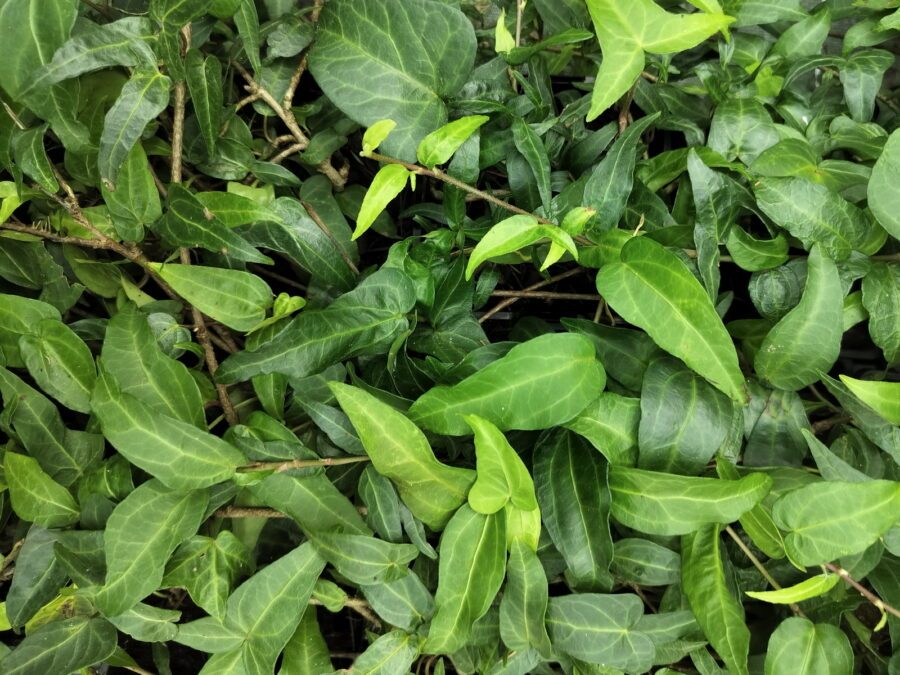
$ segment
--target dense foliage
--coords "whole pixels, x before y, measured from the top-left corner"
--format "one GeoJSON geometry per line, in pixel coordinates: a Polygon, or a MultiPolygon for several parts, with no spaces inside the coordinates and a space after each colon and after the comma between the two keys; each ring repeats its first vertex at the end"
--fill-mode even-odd
{"type": "Polygon", "coordinates": [[[0,672],[9,675],[109,672],[269,675],[480,673],[494,675],[680,672],[785,675],[900,674],[900,81],[894,67],[900,16],[893,0],[0,0],[0,166],[0,458],[0,672]]]}

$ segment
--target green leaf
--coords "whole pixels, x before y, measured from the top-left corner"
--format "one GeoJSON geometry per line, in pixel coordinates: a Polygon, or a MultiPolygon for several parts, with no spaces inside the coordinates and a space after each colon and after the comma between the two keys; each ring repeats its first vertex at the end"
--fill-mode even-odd
{"type": "Polygon", "coordinates": [[[613,545],[609,527],[610,497],[607,488],[607,466],[602,457],[583,439],[571,432],[558,432],[545,436],[535,449],[534,470],[535,487],[545,527],[556,548],[564,558],[570,583],[577,589],[609,591],[613,583],[609,568],[613,555],[613,545]]]}
{"type": "Polygon", "coordinates": [[[317,39],[310,53],[310,70],[327,97],[353,120],[365,127],[385,118],[395,120],[398,126],[384,144],[387,153],[412,162],[416,148],[423,137],[448,121],[446,99],[456,94],[468,78],[475,54],[476,40],[470,21],[455,7],[430,0],[386,4],[348,0],[337,0],[325,6],[318,23],[317,39]],[[365,88],[358,87],[358,81],[365,81],[365,88]]]}
{"type": "Polygon", "coordinates": [[[59,184],[54,174],[44,146],[44,136],[48,128],[47,124],[19,132],[14,136],[12,145],[13,153],[16,162],[24,173],[34,180],[42,187],[49,192],[54,193],[59,189],[59,184]]]}
{"type": "Polygon", "coordinates": [[[841,375],[840,379],[855,396],[875,411],[890,423],[900,425],[900,383],[879,381],[865,381],[841,375]]]}
{"type": "Polygon", "coordinates": [[[163,218],[154,225],[154,229],[162,235],[172,246],[200,247],[213,252],[231,256],[238,260],[260,263],[272,263],[271,259],[260,253],[237,233],[230,229],[197,199],[190,191],[178,184],[174,184],[169,187],[167,203],[167,210],[163,218]]]}
{"type": "Polygon", "coordinates": [[[175,638],[178,631],[176,623],[181,618],[181,612],[160,608],[142,603],[138,603],[133,607],[116,616],[108,617],[109,622],[113,624],[118,630],[142,642],[166,642],[175,638]]]}
{"type": "Polygon", "coordinates": [[[46,528],[58,528],[73,524],[78,521],[80,513],[76,502],[69,491],[46,474],[34,458],[9,451],[4,455],[4,473],[13,509],[20,518],[46,528]]]}
{"type": "Polygon", "coordinates": [[[215,539],[209,537],[199,536],[192,537],[178,548],[167,565],[162,583],[164,587],[178,586],[186,589],[194,603],[219,620],[224,620],[227,599],[235,581],[250,569],[251,565],[250,555],[246,547],[235,535],[228,531],[221,531],[215,539]]]}
{"type": "Polygon", "coordinates": [[[404,632],[395,630],[387,633],[379,637],[367,647],[365,651],[357,657],[353,664],[353,672],[362,675],[389,675],[408,672],[419,654],[419,641],[417,637],[404,632]]]}
{"type": "Polygon", "coordinates": [[[18,345],[20,336],[32,333],[32,327],[43,319],[52,319],[61,320],[60,312],[53,306],[35,299],[8,294],[0,294],[0,352],[7,366],[15,368],[24,368],[25,364],[21,356],[18,345]]]}
{"type": "Polygon", "coordinates": [[[603,54],[603,59],[594,85],[588,121],[595,119],[629,91],[638,78],[645,65],[645,53],[666,54],[690,49],[720,30],[726,29],[733,19],[722,14],[697,13],[688,15],[678,15],[667,12],[651,0],[638,0],[624,5],[613,0],[588,0],[588,6],[603,54]]]}
{"type": "Polygon", "coordinates": [[[507,565],[507,578],[500,604],[500,631],[504,644],[513,651],[535,649],[548,659],[551,652],[550,642],[545,625],[545,618],[548,602],[548,583],[546,575],[537,555],[525,542],[513,540],[507,565]]]}
{"type": "Polygon", "coordinates": [[[840,582],[840,576],[836,574],[821,574],[807,579],[792,586],[772,591],[760,592],[745,591],[747,595],[754,599],[775,604],[787,604],[796,603],[823,595],[828,592],[840,582]]]}
{"type": "Polygon", "coordinates": [[[433,529],[440,530],[454,512],[464,503],[474,476],[470,470],[444,465],[436,459],[424,434],[404,415],[363,390],[352,386],[332,382],[329,386],[356,430],[376,471],[394,482],[403,501],[414,515],[433,529]]]}
{"type": "Polygon", "coordinates": [[[373,123],[367,129],[363,136],[362,143],[362,150],[360,154],[365,157],[370,156],[390,134],[397,125],[396,121],[389,119],[384,119],[373,123]]]}
{"type": "Polygon", "coordinates": [[[476,513],[467,505],[462,505],[450,520],[441,537],[438,584],[436,596],[436,610],[423,650],[426,654],[451,653],[465,646],[469,640],[474,623],[487,612],[501,586],[506,568],[506,516],[502,513],[487,515],[476,513]]]}
{"type": "Polygon", "coordinates": [[[417,158],[419,163],[430,168],[448,162],[453,155],[465,141],[490,119],[487,115],[474,115],[460,118],[443,126],[424,137],[417,147],[417,158]]]}
{"type": "Polygon", "coordinates": [[[377,173],[367,191],[356,220],[356,228],[351,239],[355,240],[371,227],[375,220],[393,199],[402,192],[413,173],[400,164],[386,164],[377,173]]]}
{"type": "MultiPolygon", "coordinates": [[[[557,226],[538,223],[537,218],[527,215],[515,215],[496,224],[484,235],[470,255],[466,270],[466,280],[471,279],[476,269],[484,262],[491,258],[498,257],[517,251],[544,239],[549,239],[552,245],[561,249],[568,252],[577,260],[578,253],[575,243],[570,235],[557,226]]],[[[542,269],[555,262],[549,253],[542,269]]]]}
{"type": "Polygon", "coordinates": [[[767,270],[783,265],[788,259],[788,242],[783,233],[779,233],[772,239],[756,239],[739,226],[732,226],[725,241],[726,248],[736,264],[743,269],[752,272],[767,270]]]}
{"type": "Polygon", "coordinates": [[[726,580],[726,571],[720,547],[721,525],[705,525],[697,531],[684,537],[682,541],[682,586],[691,608],[705,635],[725,663],[730,673],[739,675],[748,673],[748,653],[751,634],[745,623],[742,604],[732,594],[726,580]]]}
{"type": "Polygon", "coordinates": [[[16,558],[16,568],[5,600],[5,617],[10,627],[22,627],[46,604],[54,599],[67,581],[68,576],[65,568],[55,556],[55,545],[59,538],[57,532],[45,529],[38,525],[31,525],[16,558]]]}
{"type": "Polygon", "coordinates": [[[202,138],[209,156],[214,154],[221,124],[221,112],[223,104],[223,89],[221,67],[219,60],[213,56],[204,57],[199,50],[192,49],[187,52],[185,59],[185,75],[193,106],[201,131],[202,138]]]}
{"type": "MultiPolygon", "coordinates": [[[[741,526],[754,544],[765,554],[774,559],[780,559],[785,557],[784,540],[781,532],[776,525],[771,514],[771,509],[762,502],[743,514],[740,520],[741,526]]],[[[720,478],[728,480],[738,480],[740,475],[736,467],[719,455],[716,461],[716,469],[720,478]]]]}
{"type": "Polygon", "coordinates": [[[758,503],[772,488],[772,478],[762,473],[751,474],[739,480],[722,480],[710,478],[686,477],[631,468],[612,466],[609,472],[609,483],[611,495],[611,515],[622,524],[644,533],[666,535],[688,534],[709,523],[727,524],[736,520],[758,503]]]}
{"type": "Polygon", "coordinates": [[[246,462],[240,451],[222,439],[181,420],[160,414],[158,409],[145,404],[138,398],[121,390],[110,375],[101,367],[101,374],[93,394],[92,407],[109,442],[131,462],[157,478],[164,484],[173,489],[191,489],[205,487],[228,479],[234,475],[236,468],[246,462]]]}
{"type": "Polygon", "coordinates": [[[304,612],[301,620],[294,634],[284,648],[281,665],[277,675],[306,675],[310,673],[325,673],[333,670],[328,647],[320,631],[317,618],[317,608],[309,605],[304,612]]]}
{"type": "Polygon", "coordinates": [[[735,349],[705,290],[679,259],[660,245],[644,237],[634,237],[623,247],[620,262],[604,266],[597,277],[597,288],[614,310],[629,322],[643,328],[661,348],[680,358],[692,369],[736,401],[743,403],[746,399],[744,376],[740,370],[735,349]]]}
{"type": "Polygon", "coordinates": [[[873,168],[867,191],[869,205],[879,224],[895,238],[900,239],[900,198],[894,188],[893,178],[900,172],[900,130],[896,130],[889,136],[886,143],[873,168]]]}
{"type": "Polygon", "coordinates": [[[663,586],[678,582],[681,577],[681,557],[670,549],[645,539],[627,538],[615,541],[614,554],[610,570],[617,576],[628,582],[649,586],[663,586]]]}
{"type": "Polygon", "coordinates": [[[54,319],[44,319],[32,327],[33,331],[30,335],[23,335],[19,340],[19,349],[30,375],[41,388],[69,408],[84,413],[90,413],[90,396],[97,376],[92,353],[87,345],[71,328],[54,319]]]}
{"type": "Polygon", "coordinates": [[[533,511],[537,506],[533,482],[526,466],[502,433],[491,423],[475,415],[468,415],[464,417],[474,433],[476,460],[476,479],[468,494],[469,505],[477,512],[487,514],[495,513],[501,509],[509,502],[516,508],[526,511],[533,511]]]}
{"type": "Polygon", "coordinates": [[[604,392],[576,417],[563,426],[568,429],[584,437],[613,465],[634,466],[636,462],[636,453],[640,415],[640,399],[627,397],[610,392],[604,392]]]}
{"type": "Polygon", "coordinates": [[[243,49],[255,72],[260,73],[262,68],[260,57],[260,26],[255,0],[242,0],[233,17],[243,44],[243,49]]]}
{"type": "Polygon", "coordinates": [[[900,313],[896,309],[900,304],[900,264],[876,263],[862,281],[862,302],[869,315],[868,329],[874,343],[881,348],[888,363],[900,363],[900,313]]]}
{"type": "Polygon", "coordinates": [[[850,675],[854,670],[854,654],[847,636],[836,626],[829,624],[814,624],[808,618],[793,617],[783,620],[769,639],[765,662],[765,675],[850,675]]]}
{"type": "Polygon", "coordinates": [[[876,96],[881,88],[884,74],[892,68],[895,62],[895,55],[889,51],[876,49],[856,51],[848,58],[840,69],[840,80],[844,90],[844,98],[850,111],[853,120],[863,123],[871,121],[873,116],[876,96]]]}
{"type": "Polygon", "coordinates": [[[406,565],[418,555],[418,550],[411,544],[396,544],[380,540],[371,536],[350,534],[320,532],[311,535],[312,541],[320,555],[333,565],[339,574],[355,584],[369,585],[389,582],[398,579],[407,573],[406,565]]]}
{"type": "Polygon", "coordinates": [[[94,602],[105,615],[114,616],[121,614],[158,588],[162,581],[166,562],[178,545],[196,532],[202,521],[209,497],[205,491],[179,492],[166,487],[156,480],[151,480],[138,487],[116,506],[109,518],[105,531],[106,583],[94,596],[94,602]]]}
{"type": "Polygon", "coordinates": [[[471,431],[462,416],[474,413],[491,422],[502,431],[517,429],[543,429],[569,421],[602,391],[606,378],[602,367],[595,357],[593,346],[584,337],[570,334],[546,334],[515,346],[503,357],[455,385],[434,387],[418,399],[409,410],[409,417],[417,424],[433,432],[448,435],[468,435],[471,431]]]}
{"type": "Polygon", "coordinates": [[[823,564],[844,556],[862,552],[895,524],[900,506],[900,484],[890,481],[875,480],[863,483],[828,481],[818,482],[791,491],[779,498],[774,507],[773,516],[778,526],[789,533],[785,537],[786,549],[790,559],[801,565],[823,564]]]}
{"type": "Polygon", "coordinates": [[[119,171],[114,190],[110,190],[108,184],[101,184],[101,191],[117,234],[124,240],[140,242],[144,235],[144,225],[152,223],[162,216],[162,209],[158,191],[153,178],[143,146],[138,141],[129,151],[119,171]]]}
{"type": "Polygon", "coordinates": [[[392,625],[411,631],[431,617],[434,611],[434,599],[415,572],[409,571],[405,576],[387,583],[361,587],[361,590],[377,615],[392,625]]]}
{"type": "Polygon", "coordinates": [[[268,285],[258,276],[238,270],[190,265],[151,263],[151,267],[182,297],[206,315],[236,330],[248,331],[265,318],[266,310],[271,306],[273,299],[272,292],[268,285]]]}
{"type": "Polygon", "coordinates": [[[517,151],[524,157],[533,174],[541,202],[542,208],[545,214],[550,214],[552,197],[551,188],[550,162],[543,142],[531,126],[519,117],[513,118],[512,132],[513,140],[517,151]]]}
{"type": "Polygon", "coordinates": [[[6,675],[31,675],[38,672],[71,673],[104,661],[115,652],[117,645],[116,629],[108,622],[101,618],[89,618],[80,616],[47,623],[31,633],[0,661],[0,667],[6,675]]]}
{"type": "Polygon", "coordinates": [[[383,268],[363,281],[355,290],[341,296],[324,309],[305,311],[296,317],[278,336],[255,351],[238,353],[225,360],[216,374],[218,381],[227,384],[248,379],[255,375],[277,372],[293,377],[303,377],[314,374],[339,361],[357,356],[386,353],[394,339],[408,328],[407,312],[411,311],[415,303],[415,292],[409,279],[397,269],[383,268]]]}
{"type": "Polygon", "coordinates": [[[837,267],[820,246],[814,246],[808,258],[808,272],[803,295],[799,303],[770,330],[756,355],[754,367],[759,376],[775,387],[788,390],[798,390],[818,380],[821,372],[828,372],[839,356],[842,331],[842,286],[837,267]]]}
{"type": "Polygon", "coordinates": [[[643,604],[638,596],[631,594],[572,594],[564,596],[551,598],[548,606],[547,625],[554,651],[586,662],[631,672],[644,672],[650,669],[655,652],[654,645],[650,638],[636,630],[636,625],[643,615],[643,604]]]}
{"type": "Polygon", "coordinates": [[[99,144],[98,168],[100,175],[108,190],[115,189],[117,177],[121,166],[132,148],[141,136],[148,122],[154,119],[165,109],[169,102],[170,79],[154,69],[136,69],[128,81],[122,89],[121,93],[106,115],[99,144]]]}
{"type": "Polygon", "coordinates": [[[780,140],[779,134],[766,108],[753,97],[733,97],[727,99],[717,107],[709,130],[708,147],[729,161],[738,158],[747,165],[752,164],[760,154],[780,140]]]}
{"type": "Polygon", "coordinates": [[[125,307],[110,320],[106,330],[102,351],[103,365],[122,393],[132,396],[162,415],[177,419],[205,430],[206,424],[202,397],[196,381],[186,366],[165,354],[151,331],[147,316],[131,307],[125,307]]]}

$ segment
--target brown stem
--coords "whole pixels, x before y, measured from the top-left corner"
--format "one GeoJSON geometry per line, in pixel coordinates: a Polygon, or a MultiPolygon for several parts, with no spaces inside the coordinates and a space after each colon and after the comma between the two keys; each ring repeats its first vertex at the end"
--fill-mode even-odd
{"type": "Polygon", "coordinates": [[[213,515],[220,518],[259,518],[282,519],[291,517],[286,514],[276,510],[268,508],[254,507],[246,507],[226,506],[215,511],[213,515]]]}
{"type": "Polygon", "coordinates": [[[552,300],[565,300],[588,301],[595,302],[601,300],[601,296],[594,294],[568,293],[560,292],[519,290],[496,290],[492,292],[492,296],[496,297],[517,298],[543,299],[552,300]]]}
{"type": "Polygon", "coordinates": [[[304,146],[299,143],[295,143],[280,152],[268,161],[278,165],[288,157],[303,150],[304,146]]]}
{"type": "MultiPolygon", "coordinates": [[[[524,291],[534,291],[565,279],[575,276],[584,272],[584,268],[576,268],[544,280],[543,280],[525,288],[524,291]]],[[[480,317],[478,322],[483,323],[498,313],[516,302],[520,298],[516,297],[509,297],[499,303],[480,317]]]]}
{"type": "Polygon", "coordinates": [[[354,274],[359,275],[359,271],[346,252],[336,239],[328,226],[309,202],[301,201],[302,205],[310,217],[334,245],[344,261],[354,274]]]}
{"type": "Polygon", "coordinates": [[[832,563],[825,563],[824,567],[837,574],[848,584],[860,593],[864,598],[878,609],[895,617],[900,618],[900,610],[886,603],[879,597],[870,591],[852,577],[848,571],[839,566],[832,563]]]}
{"type": "MultiPolygon", "coordinates": [[[[356,612],[374,626],[380,628],[382,624],[376,615],[372,612],[371,607],[366,601],[359,598],[354,598],[348,597],[344,602],[344,607],[348,608],[356,612]]],[[[323,606],[323,603],[315,598],[310,598],[309,604],[316,606],[323,606]]]]}
{"type": "MultiPolygon", "coordinates": [[[[725,530],[745,555],[771,586],[777,590],[781,590],[782,586],[774,579],[759,560],[747,546],[730,525],[725,527],[725,530]]],[[[806,617],[805,615],[796,603],[790,603],[789,606],[796,616],[806,617]]]]}
{"type": "Polygon", "coordinates": [[[238,468],[238,472],[244,473],[266,471],[284,472],[292,469],[307,468],[325,468],[335,466],[367,462],[371,459],[367,456],[348,456],[350,457],[332,458],[324,458],[312,460],[294,460],[283,462],[255,462],[238,468]]]}

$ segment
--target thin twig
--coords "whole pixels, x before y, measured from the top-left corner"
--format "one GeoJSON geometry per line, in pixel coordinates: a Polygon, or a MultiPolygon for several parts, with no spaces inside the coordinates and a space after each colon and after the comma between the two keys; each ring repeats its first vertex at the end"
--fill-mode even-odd
{"type": "Polygon", "coordinates": [[[351,457],[331,458],[324,458],[313,460],[294,460],[283,462],[255,462],[238,468],[237,471],[243,473],[266,471],[273,471],[277,473],[287,471],[292,469],[309,468],[325,468],[335,466],[367,462],[371,459],[367,456],[349,456],[351,457]]]}
{"type": "Polygon", "coordinates": [[[268,161],[272,162],[270,163],[279,164],[282,162],[288,157],[303,150],[304,146],[299,143],[295,143],[280,152],[268,161]]]}
{"type": "Polygon", "coordinates": [[[226,506],[215,511],[213,515],[220,518],[259,518],[280,519],[291,518],[286,514],[271,508],[226,506]]]}
{"type": "MultiPolygon", "coordinates": [[[[344,602],[343,606],[356,612],[374,626],[380,628],[382,624],[376,615],[372,612],[371,607],[368,602],[359,598],[348,597],[344,602]]],[[[324,603],[315,598],[310,598],[309,605],[324,606],[324,603]]]]}
{"type": "MultiPolygon", "coordinates": [[[[783,588],[770,574],[761,562],[746,545],[743,541],[729,524],[725,530],[730,536],[754,566],[771,586],[777,590],[781,590],[783,588]]],[[[790,603],[789,606],[796,616],[806,617],[804,613],[796,603],[790,603]]]]}
{"type": "Polygon", "coordinates": [[[354,274],[359,275],[359,271],[347,253],[337,240],[328,226],[309,202],[305,201],[300,202],[310,217],[328,238],[336,248],[344,261],[354,274]]]}
{"type": "Polygon", "coordinates": [[[0,562],[0,581],[4,581],[12,576],[13,565],[15,562],[24,543],[24,539],[21,539],[15,542],[9,554],[3,558],[2,562],[0,562]]]}
{"type": "Polygon", "coordinates": [[[895,617],[900,618],[900,610],[886,603],[879,597],[870,591],[852,577],[848,571],[839,566],[832,563],[825,563],[824,567],[837,574],[848,584],[856,590],[869,602],[881,611],[890,614],[895,617]]]}
{"type": "MultiPolygon", "coordinates": [[[[534,291],[565,279],[575,276],[584,272],[584,268],[576,268],[533,284],[525,288],[524,291],[534,291]]],[[[510,297],[505,299],[489,310],[479,318],[479,323],[483,323],[501,311],[515,303],[520,298],[516,297],[510,297]]]]}
{"type": "MultiPolygon", "coordinates": [[[[302,55],[302,56],[292,76],[282,101],[282,107],[287,110],[291,108],[293,100],[298,84],[308,65],[308,51],[302,55]]],[[[310,22],[316,25],[324,5],[324,0],[314,0],[314,4],[309,16],[310,22]]]]}
{"type": "Polygon", "coordinates": [[[522,290],[494,290],[491,295],[497,297],[532,299],[561,300],[589,301],[594,302],[602,300],[602,297],[596,294],[569,293],[563,292],[536,291],[522,290]]]}

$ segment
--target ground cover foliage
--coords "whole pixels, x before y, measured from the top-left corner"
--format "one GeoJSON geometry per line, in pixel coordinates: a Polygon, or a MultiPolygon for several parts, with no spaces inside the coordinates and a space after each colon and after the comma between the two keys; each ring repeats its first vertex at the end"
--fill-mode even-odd
{"type": "Polygon", "coordinates": [[[785,675],[900,674],[900,139],[895,61],[900,14],[896,0],[443,0],[0,0],[0,166],[0,393],[2,405],[0,672],[11,675],[123,672],[264,675],[485,673],[493,675],[679,672],[785,675]]]}

